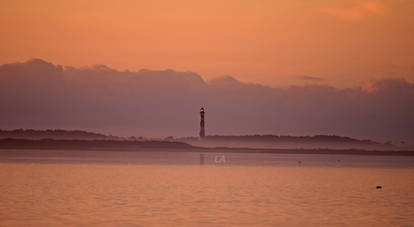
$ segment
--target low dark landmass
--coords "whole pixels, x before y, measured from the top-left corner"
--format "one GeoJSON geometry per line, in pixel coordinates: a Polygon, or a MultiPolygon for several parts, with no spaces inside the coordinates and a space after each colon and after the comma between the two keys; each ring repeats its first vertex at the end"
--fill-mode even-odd
{"type": "Polygon", "coordinates": [[[159,151],[172,152],[176,151],[185,152],[199,152],[246,153],[264,153],[287,154],[335,154],[358,155],[382,155],[405,156],[414,156],[414,150],[373,150],[351,149],[273,149],[251,148],[238,148],[220,147],[210,148],[193,146],[182,142],[160,141],[132,141],[110,140],[58,140],[48,139],[36,140],[14,139],[0,139],[0,149],[5,150],[78,150],[101,151],[127,151],[131,152],[150,151],[159,151]]]}
{"type": "MultiPolygon", "coordinates": [[[[368,140],[361,140],[353,138],[334,135],[297,136],[260,135],[245,135],[235,136],[213,135],[207,136],[201,140],[197,137],[174,138],[170,137],[165,138],[164,141],[186,143],[198,147],[206,147],[210,148],[219,147],[246,148],[275,149],[317,149],[321,148],[326,149],[351,149],[374,150],[411,150],[414,148],[407,144],[395,146],[389,142],[384,143],[368,140]]],[[[5,139],[9,138],[16,139],[41,140],[43,139],[64,140],[100,140],[144,142],[148,141],[142,137],[138,137],[132,136],[127,138],[79,130],[67,130],[57,129],[51,130],[18,129],[14,130],[0,130],[0,139],[5,139]]]]}
{"type": "Polygon", "coordinates": [[[34,149],[57,150],[122,150],[120,151],[130,150],[134,151],[137,150],[150,148],[169,149],[185,149],[194,148],[190,145],[182,142],[156,141],[139,141],[105,140],[65,140],[45,139],[37,140],[15,139],[0,139],[0,149],[34,149]]]}
{"type": "Polygon", "coordinates": [[[106,135],[98,133],[79,130],[73,130],[51,129],[46,130],[24,129],[16,129],[14,130],[0,130],[0,139],[10,138],[19,139],[47,139],[70,140],[114,140],[123,139],[120,137],[110,135],[106,135]]]}
{"type": "Polygon", "coordinates": [[[328,149],[352,149],[375,150],[387,150],[400,149],[401,147],[394,146],[390,143],[381,143],[369,140],[362,140],[334,135],[297,136],[260,135],[229,136],[216,135],[214,136],[206,136],[201,140],[196,137],[179,138],[175,140],[188,143],[195,146],[210,147],[234,147],[241,148],[245,147],[254,148],[279,149],[317,149],[321,148],[328,149]]]}

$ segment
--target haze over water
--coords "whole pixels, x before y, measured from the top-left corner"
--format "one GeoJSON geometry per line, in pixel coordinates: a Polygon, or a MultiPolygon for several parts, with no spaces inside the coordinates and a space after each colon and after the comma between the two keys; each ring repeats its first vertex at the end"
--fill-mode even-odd
{"type": "Polygon", "coordinates": [[[62,226],[66,225],[89,226],[227,226],[245,225],[250,226],[322,226],[411,226],[414,222],[414,193],[413,189],[414,157],[332,155],[243,154],[239,153],[224,154],[225,161],[215,158],[224,155],[217,153],[206,153],[204,166],[199,164],[199,153],[177,152],[116,152],[12,151],[2,151],[0,169],[0,225],[5,226],[62,226]],[[376,185],[382,185],[383,189],[376,189],[376,185]]]}

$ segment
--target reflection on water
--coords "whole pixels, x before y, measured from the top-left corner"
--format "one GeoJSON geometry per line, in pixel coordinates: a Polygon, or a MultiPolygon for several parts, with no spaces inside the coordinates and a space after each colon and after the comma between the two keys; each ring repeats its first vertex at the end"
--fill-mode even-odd
{"type": "Polygon", "coordinates": [[[68,155],[52,156],[46,154],[35,157],[26,153],[26,156],[1,155],[0,168],[0,226],[57,226],[61,225],[102,226],[146,226],[150,225],[183,226],[225,226],[240,225],[253,226],[296,225],[383,226],[408,226],[414,224],[414,169],[409,157],[373,157],[369,158],[361,156],[320,156],[292,155],[250,156],[246,154],[225,154],[225,162],[214,164],[217,154],[205,154],[204,165],[199,165],[201,154],[191,153],[162,156],[158,154],[124,154],[118,155],[108,152],[100,156],[94,153],[73,156],[68,155]],[[252,158],[252,165],[242,164],[252,158]],[[376,189],[376,185],[381,185],[383,189],[376,189]],[[175,160],[178,156],[186,160],[175,160]],[[398,167],[397,163],[402,163],[403,168],[398,167]]]}

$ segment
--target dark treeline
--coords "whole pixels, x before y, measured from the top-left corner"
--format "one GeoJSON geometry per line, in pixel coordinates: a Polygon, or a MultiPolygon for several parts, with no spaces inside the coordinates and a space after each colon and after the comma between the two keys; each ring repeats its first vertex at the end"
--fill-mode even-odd
{"type": "Polygon", "coordinates": [[[68,139],[91,140],[109,139],[114,140],[121,139],[120,137],[112,136],[107,136],[107,135],[79,130],[74,130],[52,129],[43,130],[25,129],[17,129],[13,130],[0,130],[0,138],[8,138],[31,139],[68,139]]]}
{"type": "Polygon", "coordinates": [[[182,142],[156,141],[139,141],[105,140],[66,140],[44,139],[39,140],[17,139],[0,139],[0,149],[30,149],[53,150],[118,150],[123,151],[128,150],[132,151],[139,150],[145,148],[152,148],[175,149],[185,149],[192,148],[192,146],[182,142]]]}
{"type": "Polygon", "coordinates": [[[224,147],[247,148],[257,148],[280,149],[316,149],[320,148],[337,149],[353,149],[376,150],[405,149],[394,145],[388,142],[386,143],[381,143],[370,140],[362,140],[348,137],[333,135],[298,136],[292,136],[286,135],[282,136],[276,135],[248,135],[234,136],[213,135],[207,136],[200,140],[196,137],[189,137],[176,139],[176,141],[180,141],[188,143],[194,146],[211,147],[224,147]]]}
{"type": "MultiPolygon", "coordinates": [[[[252,141],[275,142],[314,142],[318,143],[323,142],[331,142],[350,143],[373,144],[377,145],[381,143],[369,140],[361,140],[353,138],[334,135],[326,135],[304,136],[293,136],[285,135],[281,136],[277,135],[246,135],[236,136],[214,135],[209,136],[205,136],[204,140],[217,141],[224,141],[229,140],[236,141],[234,140],[247,141],[252,141]]],[[[199,138],[193,137],[186,137],[181,140],[193,140],[199,138]]]]}
{"type": "MultiPolygon", "coordinates": [[[[40,155],[46,150],[59,152],[60,151],[120,151],[136,152],[143,151],[160,151],[169,152],[180,151],[210,153],[208,152],[218,153],[264,153],[287,154],[332,154],[355,155],[380,155],[403,156],[414,156],[414,150],[374,150],[352,149],[329,149],[325,148],[299,149],[274,149],[240,148],[229,148],[221,147],[209,148],[197,147],[181,142],[157,141],[138,141],[116,140],[62,140],[44,139],[38,140],[16,139],[0,139],[0,157],[6,157],[9,155],[20,154],[14,152],[18,150],[38,150],[40,155]]],[[[38,153],[30,153],[29,156],[38,153]]]]}

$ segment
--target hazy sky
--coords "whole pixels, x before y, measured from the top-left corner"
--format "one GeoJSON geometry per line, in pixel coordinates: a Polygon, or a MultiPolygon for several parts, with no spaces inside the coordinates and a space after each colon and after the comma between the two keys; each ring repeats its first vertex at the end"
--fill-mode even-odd
{"type": "Polygon", "coordinates": [[[242,81],[260,83],[276,87],[294,84],[320,83],[342,87],[356,86],[367,81],[388,77],[403,78],[414,83],[414,0],[408,0],[212,0],[206,1],[184,0],[153,0],[149,1],[129,0],[32,0],[0,0],[0,64],[21,61],[36,57],[59,64],[78,66],[104,64],[119,70],[137,70],[143,68],[157,70],[170,68],[181,71],[192,70],[209,79],[223,75],[230,75],[242,81]]]}

